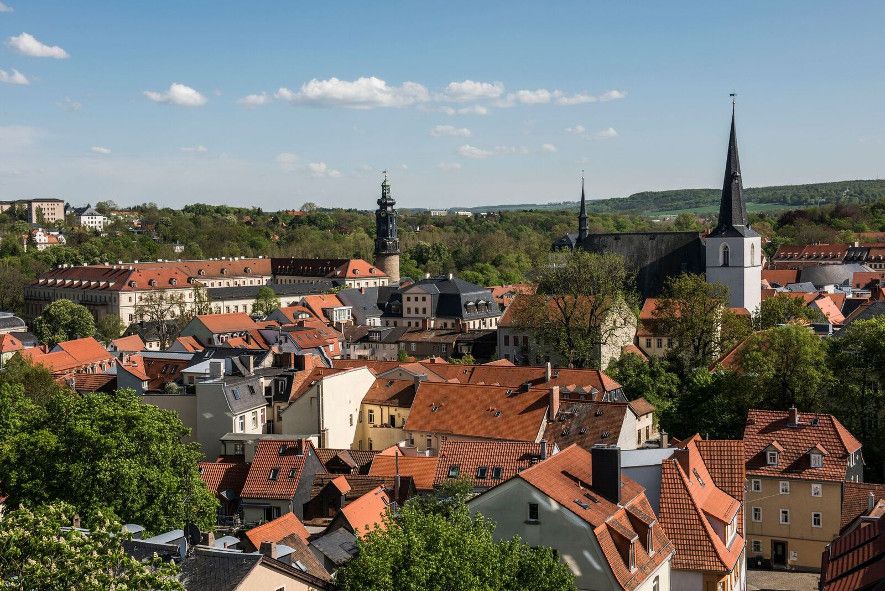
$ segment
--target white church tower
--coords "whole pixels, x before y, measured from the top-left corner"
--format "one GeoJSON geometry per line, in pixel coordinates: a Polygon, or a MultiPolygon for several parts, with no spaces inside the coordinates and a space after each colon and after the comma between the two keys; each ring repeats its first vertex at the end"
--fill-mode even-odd
{"type": "Polygon", "coordinates": [[[742,192],[742,183],[736,136],[734,102],[724,181],[721,199],[718,225],[706,239],[706,278],[709,283],[721,283],[729,287],[729,307],[745,307],[751,314],[757,310],[761,302],[761,265],[762,261],[761,238],[749,225],[745,201],[742,192]]]}

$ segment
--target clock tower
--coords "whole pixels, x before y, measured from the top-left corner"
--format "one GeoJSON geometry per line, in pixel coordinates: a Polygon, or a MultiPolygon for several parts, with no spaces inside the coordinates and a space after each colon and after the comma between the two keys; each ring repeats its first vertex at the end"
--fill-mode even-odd
{"type": "Polygon", "coordinates": [[[389,181],[385,170],[381,188],[381,196],[377,201],[378,207],[376,213],[375,265],[389,276],[391,284],[398,285],[400,278],[400,249],[396,221],[395,200],[391,197],[389,181]]]}

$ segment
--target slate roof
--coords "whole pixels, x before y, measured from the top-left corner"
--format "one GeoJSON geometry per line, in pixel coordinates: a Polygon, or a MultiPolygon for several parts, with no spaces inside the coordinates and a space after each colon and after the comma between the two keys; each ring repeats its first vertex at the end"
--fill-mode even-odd
{"type": "Polygon", "coordinates": [[[275,499],[292,499],[298,486],[307,457],[315,451],[309,440],[287,439],[267,439],[259,441],[241,494],[242,498],[275,499]],[[271,469],[277,469],[277,480],[270,480],[271,469]]]}
{"type": "Polygon", "coordinates": [[[11,313],[4,312],[0,312],[0,329],[7,332],[20,331],[26,331],[27,329],[25,321],[11,313]]]}
{"type": "Polygon", "coordinates": [[[507,387],[433,382],[426,381],[420,383],[409,415],[406,420],[404,429],[414,432],[431,432],[489,439],[537,441],[547,416],[550,396],[548,389],[537,388],[522,392],[507,387]]]}
{"type": "Polygon", "coordinates": [[[248,299],[255,300],[261,287],[270,287],[277,296],[285,297],[290,296],[301,296],[324,293],[336,286],[332,280],[318,279],[310,282],[289,284],[271,283],[259,285],[252,285],[208,288],[206,290],[210,300],[215,301],[248,299]]]}
{"type": "Polygon", "coordinates": [[[873,521],[837,538],[829,544],[823,553],[820,586],[821,591],[881,591],[885,586],[885,521],[885,516],[881,516],[873,521]]]}
{"type": "Polygon", "coordinates": [[[843,529],[859,517],[868,511],[868,504],[871,493],[875,502],[885,498],[885,484],[848,482],[842,484],[842,504],[841,511],[840,530],[843,529]]]}
{"type": "Polygon", "coordinates": [[[311,535],[295,514],[290,512],[284,514],[273,520],[246,531],[245,534],[254,548],[260,549],[262,542],[268,542],[278,543],[288,536],[296,536],[306,542],[311,535]]]}
{"type": "Polygon", "coordinates": [[[818,413],[799,413],[799,423],[795,427],[789,424],[788,411],[775,411],[750,409],[744,433],[745,461],[748,475],[777,476],[818,480],[845,481],[848,455],[860,449],[861,444],[833,415],[818,413]],[[808,451],[818,443],[828,452],[823,459],[823,468],[811,468],[808,451]],[[767,466],[765,450],[771,445],[782,450],[777,466],[767,466]]]}
{"type": "Polygon", "coordinates": [[[344,332],[345,338],[348,343],[368,343],[395,344],[399,343],[402,336],[411,329],[403,326],[393,327],[381,327],[373,326],[356,325],[345,327],[344,332]],[[378,340],[374,340],[369,336],[377,334],[381,336],[378,340]]]}
{"type": "Polygon", "coordinates": [[[181,575],[180,580],[188,591],[235,591],[246,577],[258,566],[262,559],[262,555],[258,553],[245,553],[204,548],[196,548],[191,556],[181,564],[181,575]]]}
{"type": "Polygon", "coordinates": [[[749,237],[759,236],[749,226],[746,204],[743,194],[742,178],[738,150],[736,135],[735,117],[733,111],[732,115],[723,186],[721,197],[718,221],[716,228],[711,232],[710,237],[738,236],[749,237]]]}
{"type": "Polygon", "coordinates": [[[392,294],[397,291],[398,286],[381,286],[383,287],[353,288],[343,289],[338,292],[338,297],[342,303],[352,307],[352,316],[356,325],[366,324],[368,319],[380,317],[383,309],[392,294]]]}
{"type": "Polygon", "coordinates": [[[339,449],[331,448],[317,448],[315,451],[318,458],[322,464],[328,468],[327,464],[334,458],[357,470],[358,473],[363,474],[367,473],[373,459],[379,451],[339,449]]]}
{"type": "Polygon", "coordinates": [[[320,536],[309,544],[316,549],[336,566],[341,566],[353,558],[357,552],[357,539],[355,535],[342,527],[320,536]]]}
{"type": "Polygon", "coordinates": [[[439,451],[433,482],[437,486],[451,478],[457,477],[470,480],[474,488],[490,488],[516,475],[521,471],[540,461],[541,443],[502,441],[454,441],[450,440],[443,443],[439,451]],[[458,466],[457,476],[449,476],[452,466],[458,466]],[[480,473],[480,468],[485,468],[484,473],[480,473]]]}
{"type": "Polygon", "coordinates": [[[412,478],[418,491],[428,491],[433,489],[435,475],[437,468],[438,456],[400,456],[377,454],[373,460],[368,475],[378,477],[394,477],[397,473],[397,464],[400,476],[408,476],[412,478]]]}
{"type": "Polygon", "coordinates": [[[500,307],[488,289],[454,276],[421,279],[392,293],[384,308],[383,316],[402,317],[404,296],[421,293],[430,294],[431,300],[428,309],[431,317],[453,317],[468,320],[501,316],[500,307]]]}
{"type": "Polygon", "coordinates": [[[552,445],[557,445],[561,450],[575,443],[588,451],[596,444],[617,444],[629,408],[628,404],[622,403],[571,401],[562,400],[555,421],[548,422],[543,437],[552,445]]]}
{"type": "Polygon", "coordinates": [[[850,285],[853,277],[855,273],[871,271],[871,269],[865,265],[854,263],[847,264],[831,264],[812,266],[801,270],[800,277],[801,282],[814,284],[817,289],[827,285],[850,285]]]}

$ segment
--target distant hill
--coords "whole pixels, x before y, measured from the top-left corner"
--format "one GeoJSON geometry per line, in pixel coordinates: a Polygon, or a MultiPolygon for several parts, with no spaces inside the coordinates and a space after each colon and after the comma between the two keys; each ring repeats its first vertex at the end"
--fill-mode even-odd
{"type": "MultiPolygon", "coordinates": [[[[838,200],[855,203],[869,203],[885,197],[885,180],[852,180],[823,183],[746,188],[745,193],[750,211],[810,207],[820,204],[833,203],[838,200]]],[[[599,213],[625,213],[659,215],[677,214],[683,212],[691,212],[699,214],[717,213],[721,189],[679,189],[666,191],[647,191],[633,194],[627,197],[592,200],[588,200],[588,210],[599,213]]],[[[558,203],[488,206],[469,208],[473,212],[534,209],[539,210],[576,210],[580,204],[576,201],[558,203]]]]}

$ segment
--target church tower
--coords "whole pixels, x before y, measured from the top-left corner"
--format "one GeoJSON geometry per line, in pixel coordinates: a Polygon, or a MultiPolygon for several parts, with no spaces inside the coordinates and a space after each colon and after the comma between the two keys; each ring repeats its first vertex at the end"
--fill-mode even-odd
{"type": "Polygon", "coordinates": [[[580,244],[588,237],[588,220],[586,208],[586,203],[584,185],[584,178],[582,173],[582,187],[580,203],[579,222],[578,234],[576,244],[580,244]]]}
{"type": "Polygon", "coordinates": [[[729,287],[729,306],[746,308],[750,313],[754,313],[761,303],[761,237],[749,226],[745,200],[742,191],[742,182],[736,137],[734,104],[733,100],[733,110],[718,224],[706,239],[705,248],[707,281],[721,283],[729,287]]]}
{"type": "Polygon", "coordinates": [[[382,270],[390,278],[391,285],[398,285],[400,278],[400,250],[396,220],[395,202],[390,193],[390,186],[385,170],[381,187],[381,197],[377,201],[378,207],[376,214],[375,266],[382,270]]]}

